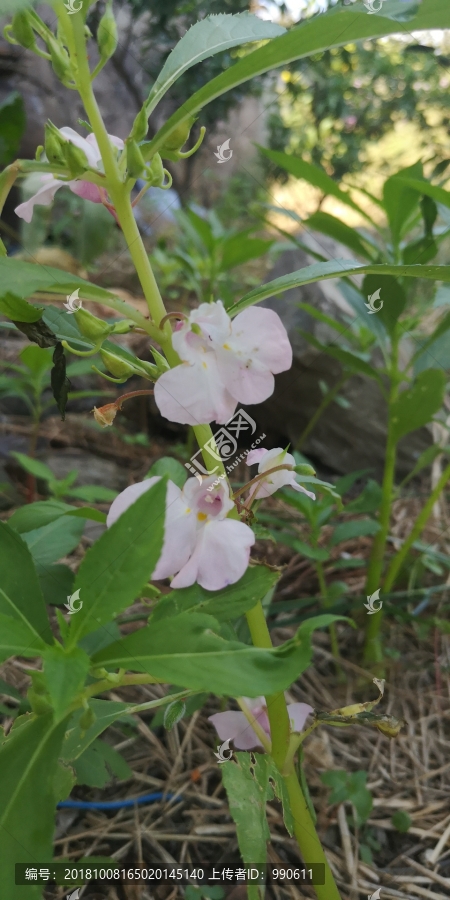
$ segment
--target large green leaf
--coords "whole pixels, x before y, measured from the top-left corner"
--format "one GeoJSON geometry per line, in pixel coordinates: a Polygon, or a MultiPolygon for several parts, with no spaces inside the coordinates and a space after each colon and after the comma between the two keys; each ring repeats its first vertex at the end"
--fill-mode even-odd
{"type": "Polygon", "coordinates": [[[334,546],[340,543],[357,537],[376,534],[380,530],[380,526],[378,522],[369,518],[353,520],[338,524],[335,528],[329,540],[329,545],[334,546]]]}
{"type": "Polygon", "coordinates": [[[45,606],[38,579],[29,550],[20,536],[5,523],[0,522],[0,613],[19,621],[28,628],[35,639],[42,639],[47,642],[52,642],[52,635],[46,612],[45,606]]]}
{"type": "Polygon", "coordinates": [[[41,318],[43,308],[37,308],[33,306],[21,297],[9,291],[5,291],[0,298],[0,314],[7,316],[12,320],[19,322],[32,323],[36,322],[41,318]]]}
{"type": "Polygon", "coordinates": [[[318,350],[339,361],[343,367],[353,372],[358,372],[376,380],[381,384],[381,377],[377,370],[355,353],[349,350],[332,345],[326,345],[317,340],[312,334],[301,329],[298,330],[307,341],[318,350]]]}
{"type": "Polygon", "coordinates": [[[197,63],[220,52],[245,43],[273,38],[284,33],[284,28],[244,11],[235,15],[225,14],[211,15],[193,25],[183,36],[169,55],[150,93],[145,105],[148,116],[169,88],[185,71],[197,63]]]}
{"type": "MultiPolygon", "coordinates": [[[[326,195],[332,195],[338,199],[343,203],[369,218],[352,199],[351,195],[341,189],[337,184],[322,168],[293,155],[260,147],[260,151],[271,161],[298,179],[303,179],[314,186],[318,188],[326,195]]],[[[324,216],[324,214],[318,214],[320,219],[320,215],[324,216]]]]}
{"type": "Polygon", "coordinates": [[[450,282],[450,266],[410,265],[376,264],[362,264],[352,260],[339,259],[316,263],[280,277],[249,292],[236,303],[227,310],[232,317],[250,306],[267,298],[281,293],[292,288],[318,281],[355,274],[393,275],[398,277],[405,276],[450,282]]]}
{"type": "Polygon", "coordinates": [[[200,691],[211,691],[219,695],[237,696],[244,695],[252,697],[274,693],[286,689],[309,665],[311,657],[310,633],[314,628],[323,627],[334,619],[325,615],[309,620],[309,629],[305,630],[302,624],[293,639],[274,649],[262,649],[238,642],[225,640],[216,633],[220,626],[212,616],[194,613],[183,613],[178,616],[150,625],[133,633],[119,642],[108,647],[93,657],[93,663],[110,668],[124,668],[139,672],[145,672],[159,679],[200,691]]]}
{"type": "Polygon", "coordinates": [[[20,534],[46,525],[59,518],[67,512],[71,511],[74,508],[60,501],[50,499],[46,501],[39,501],[19,507],[8,520],[8,525],[20,534]]]}
{"type": "Polygon", "coordinates": [[[161,599],[156,606],[151,621],[153,623],[187,611],[212,615],[219,621],[227,621],[238,617],[248,610],[255,606],[258,601],[262,599],[275,584],[279,577],[279,573],[272,571],[265,566],[249,567],[239,581],[219,591],[208,591],[196,584],[186,588],[175,590],[161,599]]]}
{"type": "Polygon", "coordinates": [[[74,586],[75,590],[80,590],[80,598],[83,603],[82,609],[71,618],[70,640],[73,644],[82,636],[109,622],[120,612],[135,600],[144,584],[150,579],[160,555],[163,542],[165,511],[166,482],[162,480],[154,485],[131,505],[88,551],[78,571],[74,586]]]}
{"type": "MultiPolygon", "coordinates": [[[[48,645],[30,628],[29,624],[15,618],[0,613],[0,663],[13,656],[34,657],[40,655],[48,645]]],[[[0,603],[2,598],[0,590],[0,603]]]]}
{"type": "Polygon", "coordinates": [[[29,549],[36,565],[41,566],[48,566],[70,553],[77,547],[81,539],[85,524],[84,519],[66,516],[55,520],[44,526],[23,533],[22,537],[29,549]]]}
{"type": "MultiPolygon", "coordinates": [[[[363,294],[368,298],[373,295],[376,291],[380,290],[380,298],[382,302],[381,309],[376,314],[384,324],[389,334],[393,334],[396,328],[397,322],[406,305],[407,299],[405,291],[399,281],[391,275],[378,274],[376,275],[370,274],[365,276],[363,283],[362,290],[363,294]]],[[[379,300],[375,302],[376,309],[380,304],[379,300]]]]}
{"type": "MultiPolygon", "coordinates": [[[[324,14],[307,19],[289,31],[248,55],[204,86],[187,100],[165,123],[151,142],[151,153],[156,152],[163,146],[168,136],[182,122],[186,121],[215,99],[230,90],[256,76],[298,59],[310,56],[314,53],[345,45],[355,41],[379,37],[404,31],[404,26],[382,14],[370,16],[361,1],[351,6],[336,6],[324,14]]],[[[408,25],[408,32],[415,30],[442,29],[450,26],[450,7],[447,0],[423,0],[416,15],[408,25]]]]}
{"type": "Polygon", "coordinates": [[[383,187],[383,200],[395,245],[399,242],[408,225],[411,216],[418,205],[419,199],[416,192],[406,185],[403,176],[418,179],[423,179],[423,165],[419,162],[397,172],[386,180],[383,187]]]}
{"type": "Polygon", "coordinates": [[[24,105],[22,95],[16,91],[14,91],[6,97],[4,101],[0,104],[0,166],[6,166],[17,156],[20,142],[25,128],[26,121],[24,105]]]}
{"type": "Polygon", "coordinates": [[[407,188],[411,189],[415,192],[429,197],[445,206],[450,207],[450,192],[442,188],[429,183],[429,182],[407,176],[399,176],[398,177],[405,186],[407,188]]]}
{"type": "Polygon", "coordinates": [[[420,373],[412,387],[402,391],[391,411],[391,416],[393,435],[396,441],[410,432],[426,425],[439,410],[443,403],[446,380],[445,373],[439,369],[429,369],[420,373]]]}
{"type": "Polygon", "coordinates": [[[90,664],[89,656],[79,647],[74,647],[67,652],[59,643],[47,648],[43,655],[45,684],[50,696],[56,720],[59,720],[67,715],[67,709],[83,687],[90,664]]]}
{"type": "Polygon", "coordinates": [[[357,230],[349,226],[336,217],[328,213],[322,211],[318,211],[305,220],[305,227],[311,228],[329,236],[335,240],[348,247],[356,253],[369,260],[374,259],[375,248],[359,234],[357,230]]]}
{"type": "Polygon", "coordinates": [[[52,843],[56,802],[54,781],[65,728],[64,721],[55,726],[51,713],[37,717],[32,716],[17,721],[14,727],[0,749],[0,767],[2,774],[0,782],[0,868],[2,875],[2,900],[40,900],[43,889],[33,885],[15,886],[14,863],[32,863],[35,867],[49,862],[52,858],[52,843]]]}

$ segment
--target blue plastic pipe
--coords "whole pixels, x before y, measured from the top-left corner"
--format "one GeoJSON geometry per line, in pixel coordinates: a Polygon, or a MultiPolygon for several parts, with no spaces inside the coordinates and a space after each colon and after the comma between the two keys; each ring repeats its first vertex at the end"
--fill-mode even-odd
{"type": "MultiPolygon", "coordinates": [[[[68,800],[62,801],[57,804],[57,809],[80,809],[103,810],[115,810],[132,807],[137,804],[139,805],[143,804],[156,802],[162,800],[164,796],[166,800],[174,797],[174,794],[167,794],[165,795],[161,792],[149,793],[133,799],[128,799],[113,801],[90,801],[68,800]]],[[[181,800],[181,796],[177,799],[181,800]]]]}

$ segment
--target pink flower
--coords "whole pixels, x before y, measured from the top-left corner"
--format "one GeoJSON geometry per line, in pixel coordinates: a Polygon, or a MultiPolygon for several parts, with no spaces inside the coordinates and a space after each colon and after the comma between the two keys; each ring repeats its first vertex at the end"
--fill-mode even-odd
{"type": "Polygon", "coordinates": [[[238,402],[253,404],[264,402],[274,391],[274,375],[290,368],[292,361],[292,351],[286,331],[278,315],[270,309],[251,308],[241,313],[232,320],[220,301],[201,304],[173,334],[172,343],[183,363],[160,376],[155,386],[155,401],[162,415],[171,421],[193,425],[212,422],[224,423],[231,418],[238,402]]]}
{"type": "MultiPolygon", "coordinates": [[[[233,740],[236,749],[247,750],[257,747],[262,748],[262,743],[248,722],[243,712],[239,711],[228,711],[212,715],[208,718],[213,724],[221,741],[233,740]]],[[[313,708],[306,703],[294,703],[287,706],[292,731],[300,733],[303,729],[308,715],[313,712],[313,708]]],[[[264,696],[253,699],[243,698],[250,709],[256,720],[270,740],[270,726],[264,696]]]]}
{"type": "MultiPolygon", "coordinates": [[[[296,490],[305,494],[315,501],[315,494],[307,490],[297,483],[294,471],[286,469],[274,472],[254,484],[250,490],[250,496],[254,499],[260,499],[268,497],[279,489],[284,486],[291,486],[296,490]]],[[[280,465],[285,464],[295,466],[296,462],[293,456],[281,448],[276,448],[269,450],[262,448],[250,451],[245,459],[248,466],[258,463],[258,474],[262,474],[267,471],[280,465]]]]}
{"type": "MultiPolygon", "coordinates": [[[[226,518],[234,504],[229,495],[227,486],[223,482],[215,486],[211,492],[206,489],[215,481],[214,475],[199,482],[194,478],[188,478],[182,490],[169,480],[166,501],[165,531],[162,552],[152,576],[153,581],[175,576],[170,584],[174,588],[187,587],[197,582],[207,590],[219,590],[239,580],[247,569],[251,547],[255,541],[254,533],[248,526],[237,520],[226,518]]],[[[155,476],[125,489],[113,502],[107,517],[107,525],[109,528],[136,499],[161,478],[155,476]]]]}
{"type": "MultiPolygon", "coordinates": [[[[28,200],[18,206],[15,210],[16,215],[27,222],[31,222],[35,205],[42,205],[47,206],[51,204],[58,189],[63,186],[67,186],[75,194],[96,203],[102,203],[107,194],[96,185],[90,182],[76,179],[68,181],[58,179],[49,174],[43,174],[41,179],[42,187],[28,200]]],[[[101,156],[95,136],[91,133],[85,138],[81,136],[70,127],[59,128],[60,134],[76,146],[84,151],[90,167],[101,171],[99,164],[101,160],[101,156]]],[[[110,142],[119,149],[123,149],[124,143],[120,138],[109,135],[110,142]]]]}

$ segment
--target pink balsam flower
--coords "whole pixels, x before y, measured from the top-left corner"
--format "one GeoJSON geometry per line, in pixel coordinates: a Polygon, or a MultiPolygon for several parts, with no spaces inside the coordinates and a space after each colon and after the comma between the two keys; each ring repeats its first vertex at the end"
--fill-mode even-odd
{"type": "Polygon", "coordinates": [[[248,309],[231,319],[220,300],[213,303],[204,303],[191,312],[187,321],[178,326],[172,337],[173,346],[182,361],[181,365],[161,375],[155,386],[155,401],[162,415],[171,421],[192,425],[212,422],[225,423],[231,418],[238,402],[252,404],[264,402],[274,391],[274,375],[290,368],[292,361],[292,352],[287,333],[278,315],[273,310],[256,308],[248,309]]]}
{"type": "MultiPolygon", "coordinates": [[[[256,747],[263,748],[262,744],[243,712],[239,711],[228,711],[215,714],[209,717],[216,730],[219,737],[222,741],[233,740],[235,748],[241,750],[249,750],[256,747]]],[[[313,708],[306,703],[294,703],[287,706],[292,732],[299,732],[303,730],[308,715],[313,712],[313,708]]],[[[264,697],[253,698],[243,698],[256,720],[270,740],[270,726],[264,697]]]]}
{"type": "MultiPolygon", "coordinates": [[[[315,500],[315,494],[307,490],[297,483],[294,471],[286,469],[271,473],[257,482],[251,487],[249,497],[256,499],[266,498],[284,486],[289,486],[315,500]]],[[[296,462],[293,456],[281,448],[276,448],[269,450],[262,448],[250,451],[245,459],[248,466],[258,463],[258,474],[262,474],[271,469],[284,464],[295,466],[296,462]]]]}
{"type": "MultiPolygon", "coordinates": [[[[15,212],[18,217],[23,218],[27,223],[31,222],[35,205],[47,206],[52,203],[57,190],[64,186],[69,187],[71,191],[79,196],[96,203],[102,203],[106,198],[106,191],[95,184],[81,179],[76,179],[68,181],[58,179],[49,174],[43,174],[41,179],[42,187],[28,200],[16,207],[15,212]]],[[[96,138],[92,133],[85,138],[81,136],[70,127],[63,126],[60,130],[61,135],[83,151],[91,168],[101,171],[99,165],[101,157],[96,138]]],[[[114,146],[121,150],[124,146],[122,139],[112,135],[107,135],[114,146]]]]}
{"type": "MultiPolygon", "coordinates": [[[[169,479],[166,500],[165,531],[162,552],[152,576],[152,580],[159,580],[174,576],[171,583],[172,588],[187,587],[197,582],[207,590],[219,590],[239,580],[247,569],[251,547],[255,541],[254,532],[242,522],[226,517],[234,505],[229,495],[228,488],[223,482],[208,491],[215,479],[211,476],[200,483],[194,478],[188,478],[182,490],[169,479]]],[[[161,478],[155,476],[127,488],[113,501],[107,517],[107,527],[111,526],[132,503],[161,478]]]]}

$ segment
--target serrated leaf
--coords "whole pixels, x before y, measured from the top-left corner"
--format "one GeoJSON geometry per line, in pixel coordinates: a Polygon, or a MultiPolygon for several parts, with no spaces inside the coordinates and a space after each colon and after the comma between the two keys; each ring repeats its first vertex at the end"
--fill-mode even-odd
{"type": "Polygon", "coordinates": [[[213,616],[219,621],[227,621],[237,618],[253,607],[272,589],[279,577],[279,573],[272,571],[265,566],[249,567],[239,581],[226,587],[220,591],[207,591],[196,583],[189,587],[173,591],[159,600],[153,612],[151,622],[155,623],[161,620],[187,611],[207,614],[213,616]]]}
{"type": "MultiPolygon", "coordinates": [[[[48,645],[30,627],[28,623],[0,613],[0,663],[13,656],[34,657],[39,656],[45,649],[48,645]]],[[[0,594],[0,603],[2,598],[2,591],[0,594]]]]}
{"type": "Polygon", "coordinates": [[[255,15],[245,12],[234,15],[225,14],[211,15],[193,25],[181,39],[169,55],[150,93],[145,105],[149,115],[173,83],[188,69],[197,63],[222,51],[245,43],[272,38],[286,32],[283,27],[261,19],[255,15]]]}
{"type": "Polygon", "coordinates": [[[34,323],[41,319],[43,308],[36,308],[16,294],[7,291],[0,296],[0,313],[6,316],[16,323],[34,323]]]}
{"type": "Polygon", "coordinates": [[[56,721],[67,715],[67,709],[81,690],[83,686],[89,669],[90,661],[88,655],[79,647],[66,651],[59,643],[47,648],[43,654],[44,668],[44,681],[52,703],[56,721]]]}
{"type": "Polygon", "coordinates": [[[44,602],[32,558],[26,545],[19,535],[5,523],[0,522],[0,613],[24,624],[28,627],[37,641],[51,642],[53,638],[47,616],[44,602]]]}
{"type": "Polygon", "coordinates": [[[45,566],[51,565],[70,553],[77,547],[81,539],[85,525],[84,520],[71,517],[62,517],[42,527],[23,533],[22,538],[28,547],[36,565],[45,566]]]}
{"type": "Polygon", "coordinates": [[[162,480],[154,485],[131,505],[88,551],[79,568],[74,586],[75,590],[79,589],[83,607],[71,620],[70,639],[73,644],[82,636],[109,622],[120,612],[135,600],[144,584],[150,579],[161,553],[164,532],[166,483],[162,480]]]}
{"type": "Polygon", "coordinates": [[[428,369],[419,374],[413,386],[401,392],[396,402],[392,405],[391,412],[392,433],[396,442],[406,434],[427,424],[441,407],[443,402],[446,380],[445,373],[439,369],[428,369]]]}
{"type": "Polygon", "coordinates": [[[60,501],[51,499],[44,501],[38,501],[34,503],[25,505],[16,509],[8,521],[8,525],[20,534],[46,525],[57,519],[74,508],[60,501]]]}
{"type": "Polygon", "coordinates": [[[184,701],[178,700],[170,704],[165,708],[163,721],[165,729],[168,731],[172,730],[175,725],[184,717],[186,710],[186,705],[184,701]]]}

